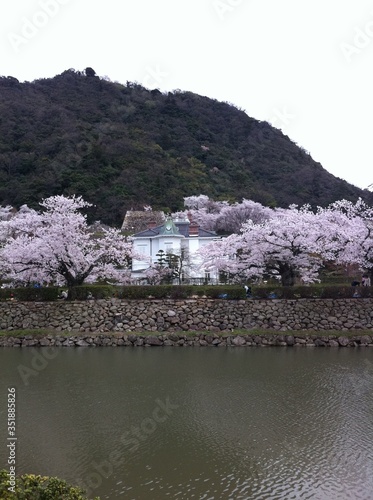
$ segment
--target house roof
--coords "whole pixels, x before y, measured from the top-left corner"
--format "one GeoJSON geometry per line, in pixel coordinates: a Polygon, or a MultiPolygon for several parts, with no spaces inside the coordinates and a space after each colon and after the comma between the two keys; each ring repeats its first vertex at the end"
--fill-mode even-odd
{"type": "Polygon", "coordinates": [[[151,225],[156,226],[164,222],[165,218],[164,212],[160,211],[145,210],[143,211],[128,210],[125,216],[122,227],[122,231],[128,231],[134,233],[145,231],[147,227],[151,225]]]}
{"type": "MultiPolygon", "coordinates": [[[[147,229],[134,234],[133,237],[138,238],[144,237],[145,238],[150,238],[160,236],[165,236],[169,235],[176,236],[181,236],[187,238],[191,237],[190,227],[191,225],[189,220],[179,220],[173,221],[170,217],[162,225],[147,229]]],[[[197,230],[192,236],[205,237],[215,237],[217,236],[215,232],[206,230],[196,225],[193,227],[197,230]]]]}

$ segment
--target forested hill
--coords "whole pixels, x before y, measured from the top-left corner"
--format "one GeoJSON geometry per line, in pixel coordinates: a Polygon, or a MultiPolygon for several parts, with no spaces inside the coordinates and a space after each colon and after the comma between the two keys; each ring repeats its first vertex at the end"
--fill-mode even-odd
{"type": "Polygon", "coordinates": [[[272,206],[287,206],[292,203],[324,206],[337,199],[345,198],[354,201],[360,196],[372,204],[373,194],[359,189],[330,174],[308,154],[277,129],[264,122],[259,122],[234,106],[188,92],[161,93],[129,82],[125,85],[110,82],[96,76],[90,67],[83,72],[69,70],[53,78],[20,83],[13,77],[0,77],[0,204],[10,204],[17,207],[25,203],[35,207],[42,198],[56,194],[79,194],[95,205],[90,217],[112,225],[120,225],[127,208],[138,209],[150,204],[154,209],[179,210],[185,196],[204,194],[216,199],[236,201],[246,198],[272,206]]]}

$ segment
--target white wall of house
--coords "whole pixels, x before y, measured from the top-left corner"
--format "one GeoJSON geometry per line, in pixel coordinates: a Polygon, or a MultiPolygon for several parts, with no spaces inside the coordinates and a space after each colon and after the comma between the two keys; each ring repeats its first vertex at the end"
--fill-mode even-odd
{"type": "MultiPolygon", "coordinates": [[[[187,255],[183,263],[183,274],[185,278],[200,278],[205,279],[206,275],[205,271],[201,266],[201,261],[198,255],[198,250],[203,246],[209,243],[217,237],[207,237],[191,236],[187,238],[181,235],[158,235],[153,237],[135,237],[133,243],[135,252],[144,255],[144,259],[133,259],[132,270],[135,276],[139,277],[140,272],[145,270],[152,264],[158,262],[158,252],[162,249],[165,253],[169,252],[177,255],[181,255],[182,251],[187,255]]],[[[217,279],[217,274],[210,271],[209,275],[211,279],[217,279]]]]}
{"type": "MultiPolygon", "coordinates": [[[[159,228],[152,234],[146,231],[146,235],[133,236],[134,253],[144,256],[133,260],[132,267],[133,277],[141,278],[141,272],[149,268],[152,264],[156,264],[159,260],[158,252],[162,250],[165,254],[170,253],[183,257],[182,262],[182,275],[183,279],[199,278],[205,280],[207,275],[198,254],[199,249],[217,238],[215,234],[210,236],[202,230],[204,236],[200,236],[200,229],[195,225],[188,227],[189,236],[184,236],[185,232],[185,224],[190,224],[189,218],[181,220],[174,220],[172,224],[180,224],[183,228],[180,233],[175,229],[175,225],[166,223],[160,231],[159,228]]],[[[217,273],[210,272],[208,276],[212,279],[217,279],[217,273]]]]}
{"type": "Polygon", "coordinates": [[[152,241],[147,238],[137,238],[133,243],[133,248],[136,255],[142,255],[145,257],[142,259],[133,259],[132,264],[132,271],[137,271],[148,268],[150,264],[151,253],[152,241]]]}
{"type": "Polygon", "coordinates": [[[181,239],[185,239],[181,236],[161,236],[156,236],[153,238],[134,238],[134,249],[136,253],[144,255],[144,259],[133,259],[132,268],[133,271],[145,270],[152,264],[158,262],[158,251],[163,250],[166,254],[167,252],[179,254],[181,249],[181,239]]]}

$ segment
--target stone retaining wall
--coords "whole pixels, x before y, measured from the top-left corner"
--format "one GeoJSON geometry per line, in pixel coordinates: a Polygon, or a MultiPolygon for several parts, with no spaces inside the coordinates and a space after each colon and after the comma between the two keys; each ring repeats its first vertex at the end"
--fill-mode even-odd
{"type": "Polygon", "coordinates": [[[18,302],[14,301],[0,302],[0,330],[49,329],[56,331],[81,332],[127,332],[135,331],[162,332],[203,331],[216,332],[255,328],[272,329],[282,332],[289,330],[334,330],[343,331],[363,329],[373,329],[373,299],[310,299],[288,300],[218,300],[198,299],[174,300],[169,299],[159,300],[151,299],[134,301],[117,299],[86,301],[32,302],[18,302]]]}
{"type": "Polygon", "coordinates": [[[373,335],[352,336],[348,337],[344,335],[307,335],[297,336],[282,334],[242,335],[209,333],[205,334],[185,335],[176,332],[168,334],[150,335],[115,333],[111,334],[81,334],[70,336],[54,334],[45,336],[29,335],[13,337],[9,336],[0,337],[0,347],[78,347],[141,346],[145,347],[154,346],[203,346],[218,347],[235,346],[239,347],[246,346],[274,346],[315,347],[373,347],[373,335]]]}

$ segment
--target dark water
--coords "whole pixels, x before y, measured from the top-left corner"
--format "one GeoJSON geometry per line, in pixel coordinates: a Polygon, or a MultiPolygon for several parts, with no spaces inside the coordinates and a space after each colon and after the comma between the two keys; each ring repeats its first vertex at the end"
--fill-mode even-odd
{"type": "Polygon", "coordinates": [[[84,483],[90,495],[108,499],[373,499],[373,349],[294,348],[118,348],[0,349],[1,392],[0,397],[0,466],[7,464],[5,403],[8,385],[17,388],[17,472],[59,476],[72,483],[84,483]]]}

